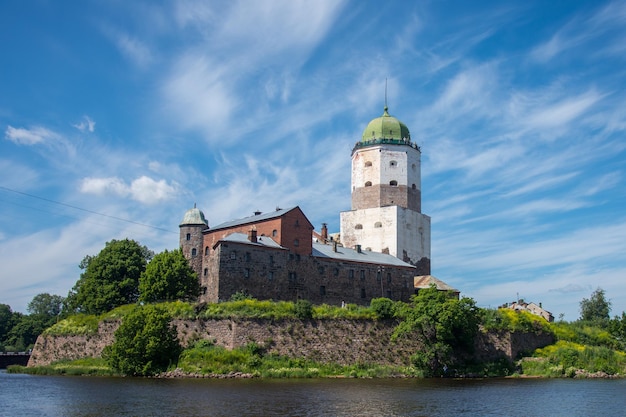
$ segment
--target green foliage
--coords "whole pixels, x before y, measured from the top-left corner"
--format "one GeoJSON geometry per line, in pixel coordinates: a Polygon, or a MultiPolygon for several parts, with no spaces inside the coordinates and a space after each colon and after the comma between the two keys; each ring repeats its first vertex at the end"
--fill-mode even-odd
{"type": "Polygon", "coordinates": [[[49,323],[49,318],[41,315],[23,315],[19,313],[15,313],[14,316],[15,321],[13,326],[8,333],[5,343],[5,348],[15,351],[25,351],[31,349],[34,345],[38,336],[45,330],[49,323]]]}
{"type": "Polygon", "coordinates": [[[590,373],[601,372],[611,375],[626,372],[626,354],[603,346],[590,346],[562,340],[554,344],[535,351],[534,358],[523,360],[521,364],[524,374],[551,377],[575,377],[577,370],[583,370],[590,373]]]}
{"type": "Polygon", "coordinates": [[[408,376],[420,376],[421,372],[411,367],[382,366],[362,363],[346,366],[329,363],[320,363],[312,360],[301,358],[293,358],[267,353],[263,347],[253,343],[231,350],[215,345],[209,341],[198,341],[192,347],[185,350],[179,358],[178,368],[189,374],[221,375],[239,372],[265,378],[304,378],[338,376],[353,377],[390,377],[399,375],[408,376]]]}
{"type": "Polygon", "coordinates": [[[370,301],[370,307],[379,319],[389,319],[393,317],[395,313],[395,303],[391,300],[387,298],[375,298],[370,301]]]}
{"type": "Polygon", "coordinates": [[[581,315],[580,320],[593,323],[602,327],[606,327],[610,318],[611,302],[606,299],[604,290],[597,288],[592,294],[589,299],[583,299],[580,303],[580,311],[581,315]]]}
{"type": "Polygon", "coordinates": [[[621,317],[615,316],[609,323],[609,330],[614,337],[622,343],[622,348],[624,351],[624,346],[626,346],[626,312],[622,312],[621,317]]]}
{"type": "Polygon", "coordinates": [[[442,375],[446,367],[455,366],[462,364],[461,355],[473,351],[473,342],[478,330],[479,316],[479,311],[472,299],[464,298],[458,300],[450,297],[447,293],[438,291],[434,286],[428,289],[421,290],[418,295],[413,297],[411,304],[402,305],[395,314],[402,320],[394,331],[393,339],[417,336],[424,346],[411,357],[415,367],[423,371],[427,376],[442,375]]]}
{"type": "Polygon", "coordinates": [[[543,332],[552,333],[551,325],[543,318],[526,311],[518,311],[506,308],[496,309],[480,309],[480,322],[485,330],[519,332],[543,332]]]}
{"type": "Polygon", "coordinates": [[[188,262],[180,249],[170,251],[166,250],[156,255],[147,265],[145,270],[141,275],[139,281],[139,301],[150,302],[184,300],[190,300],[194,299],[199,295],[200,287],[196,273],[191,268],[188,262]]]}
{"type": "Polygon", "coordinates": [[[239,301],[250,300],[254,299],[253,297],[249,295],[246,291],[240,290],[242,291],[238,291],[231,295],[229,302],[230,301],[239,301]]]}
{"type": "Polygon", "coordinates": [[[171,324],[171,318],[164,309],[153,305],[137,307],[126,316],[115,334],[115,342],[104,349],[103,356],[112,368],[126,375],[141,376],[153,375],[164,370],[176,361],[181,351],[175,328],[171,324]]]}
{"type": "Polygon", "coordinates": [[[577,321],[577,322],[568,323],[564,322],[554,323],[551,326],[558,340],[567,341],[583,345],[597,346],[601,346],[613,349],[624,349],[624,343],[617,338],[608,330],[593,325],[588,322],[577,321]]]}
{"type": "Polygon", "coordinates": [[[84,271],[65,301],[68,310],[90,314],[101,314],[121,305],[135,303],[138,298],[139,277],[146,267],[146,262],[153,255],[147,248],[132,240],[127,239],[119,241],[115,240],[107,242],[105,247],[97,256],[88,256],[80,263],[84,271]]]}
{"type": "Polygon", "coordinates": [[[33,367],[28,367],[14,366],[7,370],[7,373],[20,373],[36,375],[62,375],[83,376],[87,375],[92,376],[107,376],[118,375],[115,371],[110,368],[104,359],[100,358],[83,358],[76,360],[65,360],[56,362],[50,365],[33,367]]]}
{"type": "Polygon", "coordinates": [[[313,307],[311,303],[307,300],[300,299],[295,303],[294,310],[296,317],[302,320],[307,319],[311,319],[313,316],[313,307]]]}
{"type": "Polygon", "coordinates": [[[33,298],[29,303],[26,310],[31,314],[49,317],[54,319],[61,314],[61,313],[65,298],[58,295],[53,295],[46,293],[40,293],[33,298]]]}
{"type": "MultiPolygon", "coordinates": [[[[0,304],[0,345],[2,345],[12,327],[13,327],[14,323],[13,313],[10,306],[5,304],[0,304]]],[[[0,346],[0,350],[4,350],[3,346],[0,346]]]]}
{"type": "Polygon", "coordinates": [[[349,303],[344,306],[345,307],[331,306],[326,304],[318,305],[313,307],[313,317],[317,319],[351,319],[356,320],[360,319],[367,320],[375,320],[376,315],[372,308],[349,303]]]}
{"type": "Polygon", "coordinates": [[[78,335],[93,334],[97,333],[99,320],[99,317],[95,315],[77,314],[68,317],[56,323],[44,331],[44,334],[53,335],[78,335]]]}

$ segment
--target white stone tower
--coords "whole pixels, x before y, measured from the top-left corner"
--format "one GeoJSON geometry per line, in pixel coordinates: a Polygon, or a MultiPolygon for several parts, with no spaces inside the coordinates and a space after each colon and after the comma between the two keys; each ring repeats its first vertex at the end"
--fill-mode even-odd
{"type": "Polygon", "coordinates": [[[387,106],[385,106],[383,115],[372,120],[364,130],[361,141],[356,143],[352,152],[352,170],[351,183],[352,189],[351,210],[340,213],[340,238],[343,245],[350,248],[359,245],[362,250],[388,253],[417,267],[416,275],[430,275],[430,217],[421,213],[421,198],[420,149],[411,139],[408,127],[394,117],[389,115],[387,106]]]}

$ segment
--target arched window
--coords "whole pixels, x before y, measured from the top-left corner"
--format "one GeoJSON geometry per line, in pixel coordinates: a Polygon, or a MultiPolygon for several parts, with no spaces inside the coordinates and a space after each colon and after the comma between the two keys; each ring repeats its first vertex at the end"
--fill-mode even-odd
{"type": "Polygon", "coordinates": [[[203,273],[204,276],[206,277],[208,274],[208,268],[204,268],[203,273]]]}
{"type": "Polygon", "coordinates": [[[192,234],[188,233],[186,235],[186,239],[188,242],[191,238],[191,235],[192,234]]]}
{"type": "Polygon", "coordinates": [[[196,256],[197,254],[197,250],[196,248],[192,248],[191,254],[192,256],[196,256]]]}
{"type": "Polygon", "coordinates": [[[364,166],[366,167],[370,167],[372,166],[372,162],[370,161],[366,161],[364,166]]]}
{"type": "Polygon", "coordinates": [[[366,187],[372,186],[372,182],[371,181],[367,181],[365,184],[365,188],[366,187]]]}
{"type": "Polygon", "coordinates": [[[277,236],[277,231],[275,228],[272,232],[272,236],[275,237],[277,236]]]}
{"type": "Polygon", "coordinates": [[[375,228],[380,228],[382,227],[382,223],[380,222],[376,222],[374,225],[375,228]]]}
{"type": "Polygon", "coordinates": [[[390,181],[389,185],[392,186],[397,186],[398,184],[396,180],[391,180],[393,181],[390,181]]]}
{"type": "Polygon", "coordinates": [[[209,255],[209,248],[207,245],[205,248],[205,255],[209,255]]]}
{"type": "Polygon", "coordinates": [[[362,224],[356,224],[355,227],[355,229],[359,230],[363,228],[362,224]]]}

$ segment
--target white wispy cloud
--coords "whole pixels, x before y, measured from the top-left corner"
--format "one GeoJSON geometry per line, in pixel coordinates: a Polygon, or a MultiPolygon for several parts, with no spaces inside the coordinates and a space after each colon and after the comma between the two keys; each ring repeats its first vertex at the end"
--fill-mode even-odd
{"type": "Polygon", "coordinates": [[[5,138],[19,145],[33,145],[43,143],[47,143],[61,139],[60,135],[46,128],[40,126],[36,126],[31,128],[15,128],[9,125],[5,131],[5,138]]]}
{"type": "Polygon", "coordinates": [[[130,182],[130,185],[118,177],[98,178],[85,178],[81,181],[80,188],[80,192],[102,195],[116,195],[122,197],[130,196],[134,200],[146,204],[154,204],[171,199],[176,197],[178,185],[174,184],[168,184],[166,180],[162,180],[156,181],[148,176],[142,176],[130,182]]]}
{"type": "Polygon", "coordinates": [[[88,116],[83,116],[82,120],[78,123],[71,125],[74,127],[78,130],[82,132],[88,132],[92,133],[95,131],[95,127],[96,123],[88,116]]]}

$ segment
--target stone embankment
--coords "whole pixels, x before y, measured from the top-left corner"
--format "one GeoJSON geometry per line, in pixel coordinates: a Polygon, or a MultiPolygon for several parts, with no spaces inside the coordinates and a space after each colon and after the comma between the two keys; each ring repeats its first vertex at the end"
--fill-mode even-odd
{"type": "MultiPolygon", "coordinates": [[[[253,342],[265,348],[267,352],[293,357],[300,357],[326,363],[352,364],[363,363],[386,365],[409,365],[411,354],[420,349],[419,341],[411,337],[391,343],[391,335],[397,323],[392,320],[351,320],[347,319],[301,320],[230,319],[208,320],[174,320],[179,340],[184,347],[200,339],[210,340],[216,344],[231,349],[253,342]]],[[[113,343],[115,331],[119,325],[118,320],[100,323],[97,334],[64,336],[54,335],[43,335],[38,338],[27,366],[40,366],[64,359],[72,360],[87,357],[100,357],[104,347],[113,343]]],[[[477,360],[488,361],[503,359],[514,360],[523,352],[530,352],[536,348],[554,343],[553,335],[546,334],[501,332],[503,333],[479,333],[474,354],[477,360]]]]}

